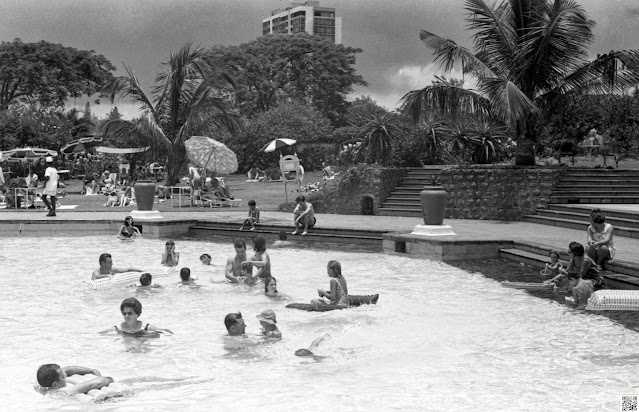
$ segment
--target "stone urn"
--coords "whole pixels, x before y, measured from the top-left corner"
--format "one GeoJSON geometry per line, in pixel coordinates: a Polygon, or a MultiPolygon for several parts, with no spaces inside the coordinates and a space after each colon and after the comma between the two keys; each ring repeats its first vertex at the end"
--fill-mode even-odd
{"type": "Polygon", "coordinates": [[[435,178],[430,186],[425,186],[423,190],[420,193],[420,198],[424,224],[427,225],[442,225],[444,218],[447,201],[447,191],[439,184],[439,180],[435,178]]]}
{"type": "Polygon", "coordinates": [[[153,207],[156,186],[153,182],[146,180],[138,180],[134,186],[135,195],[138,211],[151,211],[153,207]]]}

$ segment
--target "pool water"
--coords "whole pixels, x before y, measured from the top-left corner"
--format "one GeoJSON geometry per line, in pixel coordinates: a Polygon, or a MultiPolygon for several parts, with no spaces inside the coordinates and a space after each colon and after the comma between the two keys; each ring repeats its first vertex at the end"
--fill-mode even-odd
{"type": "Polygon", "coordinates": [[[638,393],[637,333],[606,317],[575,310],[552,300],[541,299],[521,291],[500,287],[496,280],[442,263],[399,256],[357,251],[321,249],[269,249],[278,288],[288,299],[273,300],[263,295],[263,287],[236,286],[225,283],[223,274],[226,258],[234,254],[232,243],[201,240],[176,240],[176,249],[181,255],[180,267],[189,266],[202,288],[177,287],[178,277],[157,279],[165,287],[145,293],[127,287],[94,291],[82,283],[98,265],[99,253],[112,253],[115,266],[158,266],[166,240],[143,239],[125,243],[112,236],[3,239],[0,312],[1,342],[0,394],[3,410],[85,410],[87,406],[73,400],[44,397],[33,390],[36,369],[41,363],[87,366],[132,385],[136,394],[111,403],[92,405],[91,410],[294,410],[523,410],[619,410],[619,393],[638,393]],[[321,314],[284,308],[287,303],[309,301],[330,284],[325,265],[333,258],[340,261],[351,294],[380,293],[379,304],[321,314]],[[141,320],[175,332],[147,341],[97,333],[123,321],[118,308],[123,299],[134,296],[144,304],[141,320]],[[258,337],[260,326],[255,316],[267,308],[275,310],[284,339],[266,344],[258,337]],[[239,310],[243,314],[250,338],[240,342],[225,336],[224,315],[239,310]],[[293,353],[324,334],[329,334],[316,350],[317,358],[299,357],[293,353]],[[211,254],[214,266],[204,267],[197,258],[203,253],[211,254]]]}

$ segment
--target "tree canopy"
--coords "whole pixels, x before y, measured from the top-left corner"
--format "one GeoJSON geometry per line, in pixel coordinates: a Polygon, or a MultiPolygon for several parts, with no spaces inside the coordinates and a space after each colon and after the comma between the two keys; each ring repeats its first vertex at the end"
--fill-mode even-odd
{"type": "Polygon", "coordinates": [[[277,34],[260,37],[253,41],[237,46],[217,46],[212,49],[213,58],[229,68],[238,85],[238,89],[234,97],[236,104],[243,116],[250,117],[259,112],[266,112],[282,101],[290,99],[303,101],[315,106],[335,125],[343,125],[347,106],[346,96],[353,91],[353,85],[368,85],[361,76],[355,73],[356,54],[361,52],[361,49],[347,47],[324,40],[316,36],[304,33],[295,35],[277,34]]]}
{"type": "Polygon", "coordinates": [[[0,42],[0,111],[7,109],[12,102],[21,102],[36,103],[44,107],[63,107],[68,98],[78,98],[84,95],[90,96],[98,92],[105,84],[113,79],[111,72],[116,68],[103,56],[91,51],[80,50],[44,41],[33,43],[23,43],[20,39],[16,39],[11,42],[0,42]]]}
{"type": "Polygon", "coordinates": [[[541,117],[540,105],[558,102],[568,96],[580,93],[589,94],[618,93],[639,82],[639,51],[632,50],[616,51],[601,55],[595,61],[587,61],[588,49],[594,38],[593,29],[595,24],[583,8],[573,0],[502,0],[489,6],[485,0],[465,0],[468,28],[473,31],[474,53],[452,41],[424,30],[419,34],[423,43],[434,50],[435,57],[448,72],[456,65],[477,79],[478,90],[469,90],[452,84],[440,84],[409,92],[403,97],[404,109],[417,120],[430,110],[479,114],[493,117],[509,123],[517,140],[516,163],[520,165],[534,165],[534,143],[536,139],[536,125],[541,117]]]}

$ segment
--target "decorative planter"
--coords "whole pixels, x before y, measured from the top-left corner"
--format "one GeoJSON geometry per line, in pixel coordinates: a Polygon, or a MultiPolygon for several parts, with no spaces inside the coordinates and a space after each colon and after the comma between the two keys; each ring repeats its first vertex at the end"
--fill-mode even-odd
{"type": "Polygon", "coordinates": [[[426,186],[420,193],[420,197],[424,223],[426,225],[442,225],[444,218],[447,200],[447,193],[442,186],[426,186]]]}
{"type": "Polygon", "coordinates": [[[146,180],[138,180],[134,186],[135,195],[137,206],[139,211],[148,211],[152,210],[155,194],[156,185],[150,181],[146,180]]]}

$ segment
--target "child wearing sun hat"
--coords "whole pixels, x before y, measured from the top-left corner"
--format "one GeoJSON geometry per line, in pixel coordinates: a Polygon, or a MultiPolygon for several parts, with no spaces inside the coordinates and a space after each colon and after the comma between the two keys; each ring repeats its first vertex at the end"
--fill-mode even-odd
{"type": "Polygon", "coordinates": [[[257,317],[262,327],[262,334],[267,338],[272,338],[281,339],[282,335],[276,325],[276,316],[274,311],[269,309],[264,311],[259,315],[257,317]]]}

